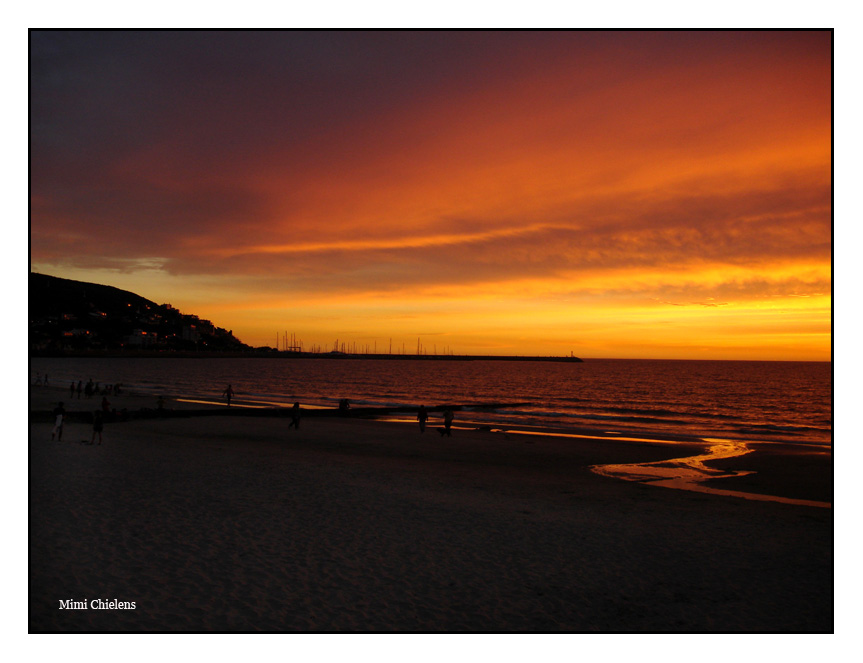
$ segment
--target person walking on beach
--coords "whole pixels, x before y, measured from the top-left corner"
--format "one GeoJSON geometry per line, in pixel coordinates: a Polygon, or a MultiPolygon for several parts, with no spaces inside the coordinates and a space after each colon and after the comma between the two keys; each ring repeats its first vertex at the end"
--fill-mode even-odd
{"type": "Polygon", "coordinates": [[[55,417],[55,423],[52,432],[52,442],[56,436],[59,441],[62,441],[63,425],[65,417],[65,411],[63,402],[59,402],[57,407],[53,410],[53,414],[55,417]]]}
{"type": "Polygon", "coordinates": [[[447,435],[445,436],[451,437],[451,427],[454,416],[452,410],[449,408],[447,408],[444,413],[444,430],[441,431],[441,436],[447,435]]]}
{"type": "Polygon", "coordinates": [[[291,421],[288,427],[289,429],[293,427],[294,428],[299,429],[300,417],[300,404],[297,402],[295,402],[292,408],[291,413],[291,421]]]}
{"type": "Polygon", "coordinates": [[[225,396],[227,400],[227,406],[230,407],[232,397],[233,397],[234,393],[231,384],[229,384],[223,393],[223,396],[225,396]]]}
{"type": "Polygon", "coordinates": [[[419,423],[419,426],[421,433],[424,433],[428,416],[428,414],[424,405],[421,405],[418,412],[417,419],[419,423]]]}
{"type": "Polygon", "coordinates": [[[103,421],[102,412],[96,410],[93,415],[93,435],[90,444],[93,445],[97,436],[98,436],[99,440],[98,444],[101,445],[102,441],[103,421]]]}
{"type": "Polygon", "coordinates": [[[70,385],[70,399],[74,399],[75,393],[75,388],[76,386],[74,380],[70,385]]]}

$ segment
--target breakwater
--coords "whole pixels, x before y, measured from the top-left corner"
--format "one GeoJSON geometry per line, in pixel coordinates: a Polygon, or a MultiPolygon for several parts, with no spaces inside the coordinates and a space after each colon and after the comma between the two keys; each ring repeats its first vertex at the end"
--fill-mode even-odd
{"type": "Polygon", "coordinates": [[[541,362],[578,363],[584,362],[581,358],[573,356],[483,355],[425,354],[404,354],[350,353],[332,352],[326,353],[275,351],[224,352],[193,351],[101,350],[99,351],[31,351],[30,357],[109,358],[178,358],[187,359],[250,358],[283,359],[357,360],[430,361],[518,361],[541,362]]]}

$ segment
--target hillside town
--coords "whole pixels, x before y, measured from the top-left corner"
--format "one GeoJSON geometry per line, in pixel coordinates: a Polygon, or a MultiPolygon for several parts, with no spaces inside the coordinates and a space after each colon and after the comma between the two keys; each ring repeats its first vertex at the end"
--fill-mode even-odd
{"type": "Polygon", "coordinates": [[[210,352],[243,351],[251,348],[234,337],[233,333],[195,315],[182,313],[170,304],[158,305],[135,294],[112,287],[69,280],[31,273],[30,286],[30,348],[32,353],[96,351],[130,351],[171,352],[206,351],[210,352]]]}

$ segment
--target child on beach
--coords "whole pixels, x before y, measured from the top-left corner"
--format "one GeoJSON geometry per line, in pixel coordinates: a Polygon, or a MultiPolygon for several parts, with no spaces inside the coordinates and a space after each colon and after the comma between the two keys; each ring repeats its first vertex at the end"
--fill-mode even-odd
{"type": "Polygon", "coordinates": [[[421,405],[418,412],[417,419],[419,423],[419,426],[421,433],[424,433],[428,416],[427,412],[424,405],[421,405]]]}
{"type": "Polygon", "coordinates": [[[300,405],[297,401],[293,406],[291,412],[291,421],[288,427],[289,429],[293,427],[297,429],[299,428],[300,418],[300,405]]]}
{"type": "Polygon", "coordinates": [[[102,442],[103,420],[101,411],[96,410],[93,415],[93,435],[90,444],[93,445],[98,434],[99,441],[98,444],[101,446],[102,442]]]}
{"type": "Polygon", "coordinates": [[[53,411],[55,418],[55,423],[52,432],[52,441],[54,440],[56,435],[58,440],[62,441],[63,425],[65,414],[65,410],[62,402],[61,401],[53,411]]]}

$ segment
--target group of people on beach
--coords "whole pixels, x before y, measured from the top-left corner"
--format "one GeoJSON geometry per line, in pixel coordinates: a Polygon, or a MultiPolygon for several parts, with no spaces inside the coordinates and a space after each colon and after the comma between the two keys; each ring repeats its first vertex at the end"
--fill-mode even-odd
{"type": "MultiPolygon", "coordinates": [[[[451,437],[451,428],[454,417],[452,409],[448,407],[444,411],[443,417],[444,419],[444,428],[439,430],[440,435],[443,436],[451,437]]],[[[417,416],[421,433],[424,434],[429,415],[424,405],[420,405],[417,416]]]]}
{"type": "MultiPolygon", "coordinates": [[[[109,401],[107,396],[115,396],[122,393],[122,387],[120,383],[109,384],[102,386],[90,378],[86,384],[82,380],[70,382],[69,389],[70,400],[81,399],[82,395],[87,399],[101,395],[102,399],[99,408],[93,411],[90,416],[92,424],[92,435],[89,442],[84,441],[81,443],[101,445],[105,421],[116,419],[118,414],[109,401]]],[[[52,430],[52,440],[62,441],[64,428],[67,417],[67,413],[64,402],[59,402],[52,412],[54,423],[52,430]]],[[[47,373],[43,376],[37,373],[36,386],[49,386],[47,373]]],[[[125,418],[125,408],[120,416],[125,418]]]]}
{"type": "MultiPolygon", "coordinates": [[[[299,402],[295,402],[291,409],[290,415],[291,421],[288,426],[289,430],[291,428],[299,429],[301,414],[301,410],[299,402]]],[[[225,390],[222,392],[222,396],[226,398],[227,406],[230,407],[232,399],[235,393],[232,387],[232,384],[228,384],[225,390]]],[[[340,411],[345,410],[350,407],[347,399],[344,399],[340,404],[340,411]]]]}
{"type": "Polygon", "coordinates": [[[73,380],[70,384],[70,399],[75,399],[77,394],[77,400],[81,399],[82,393],[88,399],[98,395],[108,396],[109,395],[119,395],[123,389],[121,383],[111,384],[100,387],[99,383],[94,383],[91,378],[85,386],[80,379],[76,384],[73,380]]]}
{"type": "MultiPolygon", "coordinates": [[[[56,439],[61,442],[66,418],[66,410],[63,402],[59,402],[52,412],[54,419],[54,425],[52,429],[52,441],[56,439]]],[[[92,436],[89,445],[97,444],[102,445],[102,434],[104,426],[104,416],[103,411],[95,410],[92,415],[92,436]],[[98,443],[95,442],[98,437],[98,443]]],[[[103,408],[106,401],[106,399],[103,399],[103,408]]]]}
{"type": "MultiPolygon", "coordinates": [[[[98,444],[101,445],[105,419],[116,415],[107,398],[108,393],[120,394],[120,384],[105,387],[100,410],[95,410],[92,415],[92,436],[89,444],[95,444],[98,437],[98,444]]],[[[62,401],[53,409],[54,425],[52,432],[52,440],[56,439],[62,441],[63,429],[66,417],[66,410],[62,401]]],[[[452,408],[448,407],[443,412],[444,428],[438,429],[441,436],[451,437],[451,430],[454,417],[452,408]]],[[[300,402],[295,402],[291,408],[289,428],[299,429],[301,416],[300,402]]],[[[429,417],[428,411],[424,405],[420,405],[418,410],[417,419],[421,433],[424,433],[429,417]]],[[[98,384],[90,380],[83,389],[87,399],[99,393],[98,384]]],[[[77,393],[79,398],[82,391],[82,382],[78,381],[77,386],[73,381],[70,387],[70,394],[73,398],[77,393]]],[[[339,404],[339,412],[346,417],[350,407],[349,399],[342,399],[339,404]]],[[[229,406],[234,395],[233,386],[229,384],[223,392],[229,406]]],[[[163,408],[163,400],[160,395],[159,402],[159,410],[163,408]]]]}
{"type": "MultiPolygon", "coordinates": [[[[448,407],[443,412],[444,427],[438,430],[441,436],[451,437],[451,430],[454,417],[452,408],[448,407]]],[[[289,428],[299,429],[301,414],[301,410],[299,402],[295,402],[291,408],[289,428]]],[[[425,432],[426,427],[429,415],[425,405],[420,405],[418,411],[417,418],[421,433],[425,432]]],[[[339,413],[343,416],[347,416],[350,409],[350,399],[344,398],[339,401],[339,413]]],[[[226,388],[222,391],[222,396],[226,398],[227,406],[230,407],[234,392],[232,384],[228,384],[226,388]]]]}

